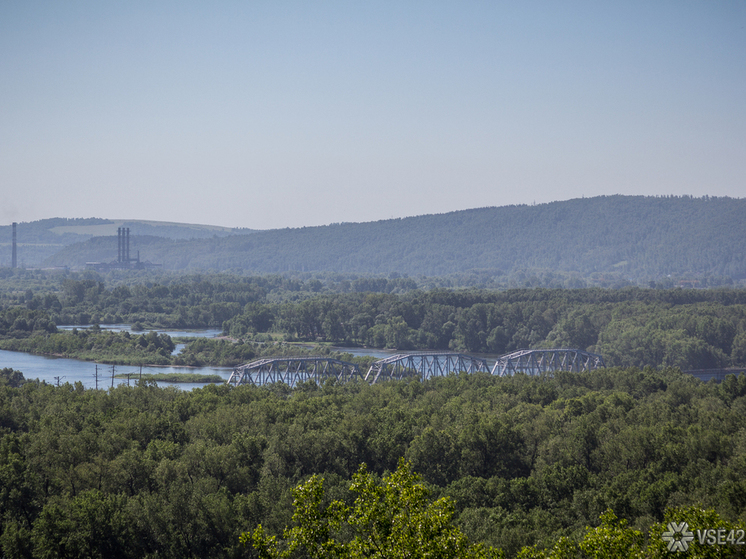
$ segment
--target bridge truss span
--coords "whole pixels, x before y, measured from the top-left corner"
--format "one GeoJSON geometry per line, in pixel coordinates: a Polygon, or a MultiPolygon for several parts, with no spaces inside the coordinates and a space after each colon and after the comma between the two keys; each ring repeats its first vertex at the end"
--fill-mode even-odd
{"type": "Polygon", "coordinates": [[[363,380],[358,365],[352,363],[324,357],[281,357],[260,359],[234,369],[227,383],[234,386],[249,384],[257,386],[275,383],[284,383],[292,388],[301,382],[313,380],[320,384],[328,379],[333,378],[342,383],[355,379],[363,380]]]}
{"type": "Polygon", "coordinates": [[[605,367],[603,356],[578,349],[538,349],[536,350],[521,350],[499,357],[492,370],[492,375],[503,376],[512,376],[516,373],[522,373],[531,376],[539,376],[560,371],[583,372],[605,367]]]}
{"type": "Polygon", "coordinates": [[[458,353],[440,353],[418,352],[419,353],[400,354],[376,361],[371,366],[365,377],[366,381],[373,384],[380,380],[400,380],[405,378],[418,377],[422,380],[426,380],[430,378],[463,372],[469,373],[484,372],[489,373],[489,369],[485,360],[458,353]]]}

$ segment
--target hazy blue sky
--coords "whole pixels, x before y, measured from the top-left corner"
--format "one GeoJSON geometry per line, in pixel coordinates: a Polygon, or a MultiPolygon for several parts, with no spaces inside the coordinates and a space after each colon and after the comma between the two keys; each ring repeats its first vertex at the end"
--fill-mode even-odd
{"type": "Polygon", "coordinates": [[[487,206],[538,203],[607,194],[678,194],[746,197],[746,2],[684,1],[349,2],[215,1],[0,1],[0,224],[51,217],[96,217],[162,220],[266,229],[382,219],[487,206]]]}

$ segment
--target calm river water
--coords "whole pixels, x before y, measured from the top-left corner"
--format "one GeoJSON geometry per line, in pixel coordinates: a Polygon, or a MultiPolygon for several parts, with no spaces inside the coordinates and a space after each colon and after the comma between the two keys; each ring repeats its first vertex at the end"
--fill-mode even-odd
{"type": "MultiPolygon", "coordinates": [[[[128,379],[112,378],[112,366],[71,359],[50,357],[0,350],[0,368],[8,367],[23,372],[25,379],[38,379],[51,384],[58,384],[81,382],[85,388],[96,388],[96,373],[98,373],[98,388],[109,388],[113,385],[128,384],[128,379]]],[[[142,374],[179,373],[218,374],[227,382],[233,368],[205,367],[200,368],[161,366],[142,366],[142,374]]],[[[201,337],[216,337],[222,333],[218,328],[198,331],[168,331],[158,330],[159,333],[165,333],[172,337],[180,336],[201,337]]],[[[140,366],[114,366],[115,375],[131,373],[130,382],[133,386],[140,373],[140,366]]],[[[158,382],[159,386],[174,386],[183,390],[190,390],[206,385],[202,383],[176,383],[158,382]]],[[[100,326],[102,329],[133,332],[128,324],[100,326]]],[[[74,328],[84,328],[90,325],[78,325],[76,326],[58,326],[62,330],[70,330],[74,328]]],[[[176,352],[180,350],[183,345],[177,345],[176,352]]]]}
{"type": "MultiPolygon", "coordinates": [[[[50,357],[0,350],[0,368],[8,367],[23,372],[25,379],[38,379],[51,384],[57,384],[59,378],[59,384],[81,382],[85,388],[96,388],[96,371],[98,371],[98,387],[106,389],[113,385],[127,384],[127,379],[112,378],[112,366],[71,359],[50,357]]],[[[197,368],[173,367],[156,367],[142,366],[142,374],[169,373],[185,373],[218,374],[227,382],[233,368],[215,368],[211,367],[197,368]]],[[[115,366],[114,370],[116,375],[131,373],[130,383],[134,385],[134,381],[139,377],[140,367],[134,366],[115,366]]],[[[172,385],[184,390],[190,390],[196,387],[203,387],[203,383],[172,383],[158,382],[159,387],[172,385]]]]}

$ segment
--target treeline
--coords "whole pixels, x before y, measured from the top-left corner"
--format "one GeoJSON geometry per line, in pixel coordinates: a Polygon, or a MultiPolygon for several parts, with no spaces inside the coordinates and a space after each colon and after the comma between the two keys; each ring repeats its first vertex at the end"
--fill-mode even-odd
{"type": "Polygon", "coordinates": [[[175,348],[175,343],[167,334],[159,334],[154,331],[140,335],[131,335],[128,331],[120,332],[102,331],[97,325],[89,329],[77,329],[27,337],[0,339],[0,348],[5,350],[72,358],[88,361],[96,361],[102,363],[128,365],[166,365],[172,363],[172,354],[175,348]]]}
{"type": "MultiPolygon", "coordinates": [[[[68,331],[59,330],[54,332],[32,330],[31,326],[27,330],[9,329],[4,338],[0,335],[0,349],[120,365],[166,365],[202,367],[207,366],[236,366],[261,356],[294,356],[324,353],[352,360],[352,356],[332,352],[327,348],[315,349],[279,342],[266,342],[256,343],[221,339],[187,338],[186,346],[176,353],[176,342],[168,334],[152,331],[140,334],[102,330],[97,324],[89,328],[74,328],[68,331]]],[[[42,325],[49,321],[41,311],[27,311],[21,309],[17,312],[26,325],[34,325],[32,320],[26,320],[23,315],[28,314],[40,316],[42,325]]],[[[5,315],[17,313],[0,312],[0,325],[5,315]]],[[[366,362],[364,358],[357,358],[361,363],[366,362]]],[[[19,322],[17,317],[13,324],[19,322]]]]}
{"type": "Polygon", "coordinates": [[[46,312],[38,310],[32,310],[22,307],[11,307],[10,309],[0,310],[0,337],[23,338],[33,335],[35,333],[53,333],[57,331],[57,327],[46,312]]]}
{"type": "Polygon", "coordinates": [[[551,379],[501,378],[478,374],[409,382],[303,385],[292,392],[286,387],[212,386],[188,392],[143,385],[100,391],[67,384],[59,388],[30,381],[16,388],[0,381],[0,554],[6,557],[242,557],[254,553],[239,544],[239,535],[262,525],[268,535],[279,535],[292,521],[292,489],[315,473],[324,476],[327,495],[352,505],[349,481],[362,463],[376,477],[395,470],[403,457],[423,478],[434,499],[447,496],[455,502],[454,521],[472,541],[500,547],[512,558],[524,546],[552,547],[561,535],[579,539],[608,508],[640,531],[665,518],[667,507],[709,507],[729,521],[746,520],[746,376],[728,378],[721,384],[706,384],[675,370],[605,369],[583,374],[561,373],[551,379]]]}
{"type": "MultiPolygon", "coordinates": [[[[683,289],[534,289],[494,290],[414,289],[410,278],[363,278],[323,282],[317,278],[214,276],[159,276],[164,282],[107,285],[100,279],[63,279],[56,288],[4,292],[0,298],[0,338],[42,337],[46,339],[14,343],[13,348],[50,347],[36,352],[66,353],[54,348],[54,342],[75,348],[75,342],[56,334],[55,324],[128,323],[140,328],[220,328],[233,339],[249,342],[265,342],[273,339],[404,350],[447,350],[498,355],[525,348],[578,348],[601,354],[609,366],[676,366],[685,370],[746,366],[746,290],[725,288],[705,290],[683,289]]],[[[202,341],[190,343],[178,364],[236,364],[257,349],[202,341]],[[223,356],[211,362],[209,355],[223,356]]]]}
{"type": "Polygon", "coordinates": [[[677,366],[687,370],[746,365],[746,291],[722,290],[698,291],[671,290],[663,291],[631,288],[615,291],[597,289],[575,290],[445,291],[414,292],[402,295],[368,294],[345,294],[318,297],[298,302],[273,305],[254,303],[247,305],[242,313],[224,323],[224,331],[235,337],[266,331],[283,332],[291,339],[358,344],[379,348],[410,350],[432,349],[501,354],[524,348],[578,348],[602,354],[610,366],[677,366]]]}
{"type": "Polygon", "coordinates": [[[308,275],[304,278],[277,276],[246,276],[219,274],[184,275],[156,273],[112,275],[107,281],[97,273],[50,275],[23,272],[0,279],[0,309],[22,306],[30,310],[43,310],[56,325],[138,323],[145,327],[168,328],[221,328],[224,321],[241,313],[246,304],[257,302],[293,301],[316,296],[322,291],[335,293],[360,292],[400,293],[415,290],[419,286],[412,279],[399,277],[386,278],[380,277],[349,278],[327,277],[323,282],[317,277],[308,275]]]}
{"type": "Polygon", "coordinates": [[[322,354],[350,361],[356,361],[361,367],[370,365],[372,358],[357,357],[338,351],[333,351],[327,346],[319,347],[275,341],[268,335],[266,340],[254,342],[241,340],[215,339],[197,337],[173,338],[167,334],[154,331],[140,334],[102,329],[96,324],[87,328],[73,328],[69,330],[59,330],[44,312],[17,307],[0,312],[0,349],[120,365],[168,365],[197,367],[212,366],[227,367],[239,365],[258,357],[302,356],[322,354]],[[177,341],[184,344],[177,353],[177,341]]]}

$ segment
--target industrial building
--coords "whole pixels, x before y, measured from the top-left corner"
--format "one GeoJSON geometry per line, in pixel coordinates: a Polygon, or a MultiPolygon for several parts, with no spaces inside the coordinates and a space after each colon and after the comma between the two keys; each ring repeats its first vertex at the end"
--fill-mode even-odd
{"type": "Polygon", "coordinates": [[[130,228],[120,227],[117,230],[117,240],[118,244],[117,253],[117,260],[108,263],[102,262],[86,262],[86,268],[95,270],[101,272],[112,270],[134,270],[151,269],[161,267],[161,264],[157,264],[141,261],[139,251],[137,251],[137,255],[134,259],[130,255],[130,228]]]}

